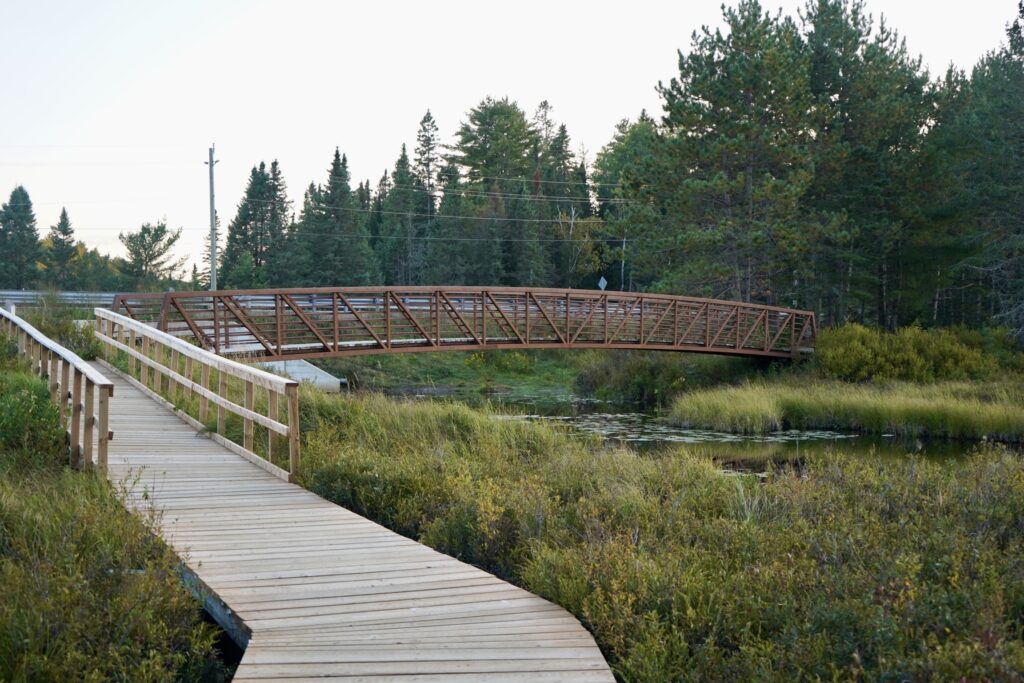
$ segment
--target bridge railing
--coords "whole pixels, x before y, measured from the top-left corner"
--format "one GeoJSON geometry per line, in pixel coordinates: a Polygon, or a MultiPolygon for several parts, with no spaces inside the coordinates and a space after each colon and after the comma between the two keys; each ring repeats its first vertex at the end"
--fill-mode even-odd
{"type": "Polygon", "coordinates": [[[470,350],[486,348],[616,348],[701,352],[785,358],[812,352],[817,331],[814,312],[751,303],[645,293],[509,287],[400,287],[279,288],[275,289],[117,295],[111,308],[223,355],[245,355],[275,359],[444,350],[470,350]]]}
{"type": "Polygon", "coordinates": [[[105,309],[96,308],[96,338],[102,343],[107,361],[129,376],[135,385],[152,396],[169,402],[182,417],[200,429],[209,431],[211,438],[286,481],[292,481],[298,473],[300,434],[297,382],[242,364],[207,351],[151,326],[105,309]],[[287,461],[277,455],[283,446],[286,441],[287,461]]]}
{"type": "Polygon", "coordinates": [[[113,383],[76,354],[52,340],[17,315],[0,308],[0,332],[15,339],[19,353],[29,359],[32,372],[48,381],[51,402],[57,405],[60,422],[65,431],[71,465],[75,467],[94,465],[105,471],[107,466],[108,444],[113,435],[109,430],[109,400],[113,393],[113,383]]]}

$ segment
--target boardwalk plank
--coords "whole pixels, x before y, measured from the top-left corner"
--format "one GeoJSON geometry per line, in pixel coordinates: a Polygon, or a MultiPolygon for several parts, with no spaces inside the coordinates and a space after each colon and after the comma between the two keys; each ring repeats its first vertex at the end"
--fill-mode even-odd
{"type": "Polygon", "coordinates": [[[107,368],[103,369],[116,382],[109,426],[116,434],[110,445],[108,477],[128,487],[126,506],[140,512],[158,511],[162,533],[204,588],[226,605],[250,637],[235,681],[290,681],[335,679],[348,682],[438,683],[442,681],[607,683],[614,680],[591,635],[567,611],[487,573],[403,537],[292,484],[288,484],[205,437],[107,368]]]}

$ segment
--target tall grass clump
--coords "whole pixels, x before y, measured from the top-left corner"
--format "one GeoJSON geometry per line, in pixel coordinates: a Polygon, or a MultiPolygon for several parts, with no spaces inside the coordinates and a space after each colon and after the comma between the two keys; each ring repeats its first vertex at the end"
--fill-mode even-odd
{"type": "Polygon", "coordinates": [[[63,442],[56,411],[49,403],[45,383],[20,371],[9,357],[0,363],[0,680],[9,681],[218,681],[230,677],[213,649],[216,632],[200,619],[199,605],[181,585],[178,558],[155,536],[155,518],[143,520],[128,514],[105,479],[96,472],[77,472],[63,467],[63,442]]]}
{"type": "Polygon", "coordinates": [[[1011,382],[943,382],[930,384],[896,383],[853,384],[833,381],[779,382],[755,382],[692,392],[677,397],[668,419],[679,426],[758,434],[784,429],[829,429],[867,433],[887,433],[957,439],[988,439],[1012,442],[1024,442],[1024,385],[1011,382]]]}
{"type": "Polygon", "coordinates": [[[765,479],[722,472],[709,460],[683,450],[652,458],[575,437],[544,424],[502,420],[499,415],[454,404],[397,402],[378,396],[332,397],[307,390],[302,397],[304,444],[302,483],[317,493],[438,549],[493,571],[569,609],[590,629],[622,681],[841,680],[1014,680],[1024,666],[1024,464],[1019,457],[992,446],[950,466],[914,459],[892,463],[834,457],[807,460],[799,470],[771,471],[765,479]]]}

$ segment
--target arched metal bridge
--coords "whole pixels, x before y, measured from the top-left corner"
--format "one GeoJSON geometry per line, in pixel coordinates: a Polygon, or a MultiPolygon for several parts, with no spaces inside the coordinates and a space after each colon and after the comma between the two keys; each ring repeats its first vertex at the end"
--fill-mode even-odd
{"type": "Polygon", "coordinates": [[[756,304],[658,294],[560,289],[491,287],[344,287],[117,294],[111,309],[181,337],[192,338],[198,345],[222,355],[240,355],[273,360],[390,353],[528,348],[608,348],[710,353],[760,357],[791,358],[813,352],[817,332],[814,312],[756,304]]]}

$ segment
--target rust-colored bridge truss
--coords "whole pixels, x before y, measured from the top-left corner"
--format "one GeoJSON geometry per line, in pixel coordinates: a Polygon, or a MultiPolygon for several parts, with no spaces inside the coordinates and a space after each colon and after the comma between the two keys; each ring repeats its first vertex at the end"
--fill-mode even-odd
{"type": "Polygon", "coordinates": [[[347,287],[335,288],[279,289],[116,295],[111,309],[176,335],[193,339],[201,346],[222,355],[242,355],[273,360],[387,353],[522,348],[595,348],[640,349],[789,358],[812,352],[816,336],[816,321],[813,312],[754,304],[657,294],[526,288],[456,287],[347,287]]]}

